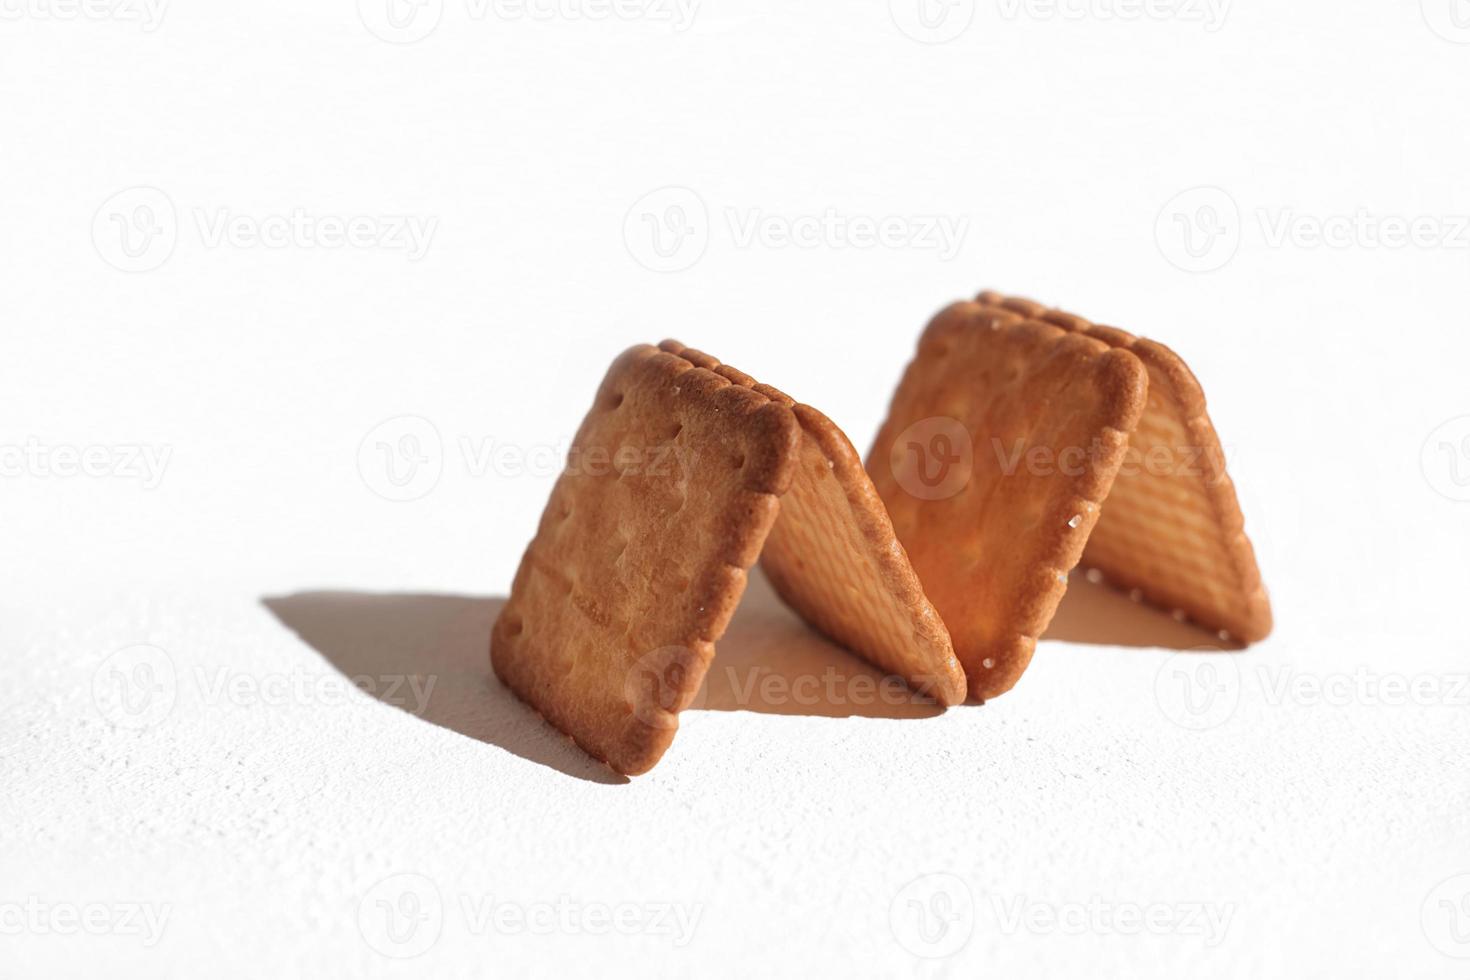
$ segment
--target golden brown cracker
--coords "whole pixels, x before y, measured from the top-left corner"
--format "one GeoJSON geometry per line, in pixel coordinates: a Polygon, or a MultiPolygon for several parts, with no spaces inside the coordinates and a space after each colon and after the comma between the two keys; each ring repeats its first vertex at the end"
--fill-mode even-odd
{"type": "Polygon", "coordinates": [[[987,291],[977,298],[982,307],[1051,323],[1135,354],[1149,370],[1149,398],[1099,522],[1089,540],[1081,562],[1100,571],[1110,583],[1171,611],[1181,611],[1200,625],[1246,643],[1263,639],[1272,629],[1272,613],[1218,436],[1207,413],[1202,387],[1182,359],[1169,348],[1114,327],[1098,326],[1080,317],[1025,300],[987,291]]]}
{"type": "Polygon", "coordinates": [[[762,565],[777,593],[813,627],[942,704],[949,705],[965,700],[966,681],[943,622],[926,596],[855,449],[839,428],[822,413],[704,354],[668,340],[661,347],[757,391],[794,411],[803,434],[794,476],[762,554],[762,565]]]}
{"type": "Polygon", "coordinates": [[[868,460],[868,470],[928,596],[943,617],[968,678],[970,694],[983,700],[1009,690],[1019,679],[1066,588],[1067,573],[1077,564],[1146,401],[1147,375],[1141,360],[1100,340],[974,303],[958,303],[941,312],[925,330],[916,356],[906,370],[868,460]]]}
{"type": "Polygon", "coordinates": [[[491,636],[491,662],[502,681],[587,751],[626,775],[645,772],[660,759],[677,730],[677,713],[692,700],[744,588],[747,570],[757,559],[797,465],[800,429],[788,407],[646,344],[627,351],[612,365],[579,432],[491,636]]]}

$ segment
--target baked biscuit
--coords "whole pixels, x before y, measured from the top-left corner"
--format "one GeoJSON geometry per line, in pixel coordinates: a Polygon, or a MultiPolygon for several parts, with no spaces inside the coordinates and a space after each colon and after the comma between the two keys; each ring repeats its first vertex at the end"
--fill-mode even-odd
{"type": "Polygon", "coordinates": [[[868,469],[924,589],[942,616],[968,678],[970,695],[983,700],[1010,690],[1025,669],[1066,588],[1068,573],[1079,561],[1146,401],[1147,372],[1137,356],[1092,337],[975,303],[958,303],[941,312],[928,326],[901,381],[868,460],[868,469]]]}

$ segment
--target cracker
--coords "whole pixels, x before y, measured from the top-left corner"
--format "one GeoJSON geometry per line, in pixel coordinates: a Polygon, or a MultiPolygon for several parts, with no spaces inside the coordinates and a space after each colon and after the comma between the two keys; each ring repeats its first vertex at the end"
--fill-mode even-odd
{"type": "MultiPolygon", "coordinates": [[[[655,765],[674,738],[678,713],[694,700],[714,652],[745,587],[747,571],[773,535],[784,555],[797,553],[788,530],[774,535],[784,494],[816,480],[810,446],[825,419],[710,357],[667,341],[665,349],[635,346],[613,363],[580,430],[491,636],[491,661],[501,681],[590,753],[624,774],[640,774],[655,765]]],[[[818,625],[868,643],[864,653],[950,704],[962,695],[964,679],[939,619],[923,597],[890,532],[887,552],[880,537],[881,509],[858,516],[855,504],[847,515],[864,546],[845,556],[830,542],[810,554],[803,574],[816,579],[834,565],[859,594],[876,580],[894,591],[890,599],[907,610],[908,644],[884,645],[891,637],[864,621],[849,628],[835,621],[840,608],[813,585],[797,592],[818,625]]],[[[849,444],[849,458],[833,464],[827,481],[846,489],[862,473],[849,444]]],[[[843,531],[842,518],[799,491],[789,507],[795,515],[810,506],[843,531]]],[[[878,507],[870,488],[868,506],[878,507]]]]}
{"type": "Polygon", "coordinates": [[[625,775],[645,772],[657,762],[675,736],[678,712],[692,700],[778,511],[778,498],[789,487],[797,459],[799,428],[789,408],[649,345],[627,350],[611,367],[583,423],[492,633],[491,658],[496,673],[507,686],[593,755],[625,775]]]}
{"type": "Polygon", "coordinates": [[[868,460],[868,469],[919,578],[944,620],[967,675],[970,694],[982,700],[1010,690],[1025,669],[1066,588],[1068,572],[1078,563],[1146,401],[1147,373],[1141,361],[1130,352],[1051,324],[993,311],[976,303],[958,303],[939,313],[926,330],[900,384],[868,460]]]}
{"type": "Polygon", "coordinates": [[[946,706],[965,700],[966,681],[944,624],[926,595],[896,536],[885,509],[854,447],[839,428],[821,412],[673,340],[660,346],[791,408],[802,430],[797,467],[760,561],[775,590],[808,624],[887,673],[903,678],[910,686],[946,706]]]}
{"type": "Polygon", "coordinates": [[[1081,563],[1099,570],[1109,583],[1210,629],[1247,644],[1267,637],[1273,624],[1270,606],[1217,433],[1208,415],[1201,385],[1181,358],[1164,345],[1026,300],[986,291],[977,300],[988,310],[1044,321],[1133,353],[1148,368],[1148,402],[1132,439],[1130,453],[1109,494],[1103,516],[1090,537],[1081,563]]]}

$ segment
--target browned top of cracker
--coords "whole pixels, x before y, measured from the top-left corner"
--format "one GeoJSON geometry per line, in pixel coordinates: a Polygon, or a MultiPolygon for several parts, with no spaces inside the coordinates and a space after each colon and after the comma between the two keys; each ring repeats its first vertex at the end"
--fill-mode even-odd
{"type": "Polygon", "coordinates": [[[793,410],[804,432],[798,465],[761,560],[778,594],[812,625],[889,673],[904,677],[912,687],[948,706],[965,698],[966,682],[945,625],[930,602],[893,530],[889,517],[853,446],[839,428],[822,413],[704,353],[667,340],[660,347],[752,389],[793,410]]]}
{"type": "Polygon", "coordinates": [[[581,427],[492,634],[492,663],[503,682],[586,749],[622,773],[639,774],[656,764],[674,736],[678,712],[693,698],[773,522],[796,465],[801,430],[791,410],[771,397],[645,344],[629,349],[611,366],[581,427]]]}
{"type": "Polygon", "coordinates": [[[985,290],[977,300],[991,315],[1046,322],[1134,353],[1149,370],[1149,396],[1145,413],[1133,438],[1134,455],[1116,481],[1102,519],[1091,539],[1083,562],[1100,569],[1115,586],[1137,590],[1145,598],[1167,609],[1183,611],[1202,625],[1248,643],[1266,637],[1272,626],[1270,605],[1249,539],[1221,444],[1207,411],[1203,388],[1183,360],[1165,345],[1028,300],[985,290]],[[1162,467],[1149,463],[1155,457],[1166,462],[1162,467]]]}
{"type": "Polygon", "coordinates": [[[925,590],[944,618],[968,677],[971,694],[982,699],[1005,692],[1020,678],[1065,589],[1067,572],[1077,564],[1146,399],[1146,373],[1140,361],[1129,352],[1050,323],[1002,316],[977,303],[957,303],[938,314],[921,337],[917,355],[907,368],[868,460],[868,468],[925,590]]]}

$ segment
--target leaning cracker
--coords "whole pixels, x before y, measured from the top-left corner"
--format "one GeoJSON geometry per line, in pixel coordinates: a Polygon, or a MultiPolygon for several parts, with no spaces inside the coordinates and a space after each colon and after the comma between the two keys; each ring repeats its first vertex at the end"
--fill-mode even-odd
{"type": "Polygon", "coordinates": [[[886,511],[851,442],[825,414],[702,353],[670,340],[660,346],[792,409],[803,431],[797,466],[760,560],[776,592],[812,626],[943,705],[963,701],[967,684],[944,624],[927,597],[894,532],[886,511]]]}
{"type": "Polygon", "coordinates": [[[924,332],[915,360],[908,366],[868,460],[868,468],[918,576],[948,627],[974,696],[983,700],[1010,690],[1025,669],[1066,588],[1067,573],[1077,564],[1146,401],[1147,374],[1134,354],[1048,323],[995,315],[978,303],[958,303],[941,312],[924,332]]]}
{"type": "Polygon", "coordinates": [[[502,681],[587,751],[626,775],[644,772],[656,763],[673,739],[679,711],[691,701],[745,586],[746,570],[756,561],[796,465],[799,430],[792,413],[768,399],[650,346],[632,347],[613,363],[578,434],[492,634],[491,662],[502,681]]]}
{"type": "Polygon", "coordinates": [[[1199,624],[1243,642],[1262,640],[1272,630],[1271,610],[1218,437],[1208,415],[1201,385],[1180,357],[1164,345],[1026,300],[987,291],[977,301],[991,313],[1041,320],[1133,353],[1149,370],[1148,402],[1131,442],[1130,453],[1109,494],[1103,516],[1088,541],[1082,563],[1098,570],[1112,583],[1170,611],[1181,611],[1199,624]]]}
{"type": "MultiPolygon", "coordinates": [[[[633,347],[613,364],[583,424],[492,633],[491,658],[496,673],[508,686],[585,749],[626,775],[645,772],[659,760],[677,730],[677,714],[693,700],[756,560],[781,511],[779,499],[796,483],[808,440],[791,400],[708,358],[671,342],[664,349],[633,347]]],[[[926,672],[949,679],[932,687],[935,698],[958,701],[964,682],[936,616],[915,610],[914,677],[926,672]],[[943,655],[918,641],[923,626],[944,636],[943,655]]]]}

